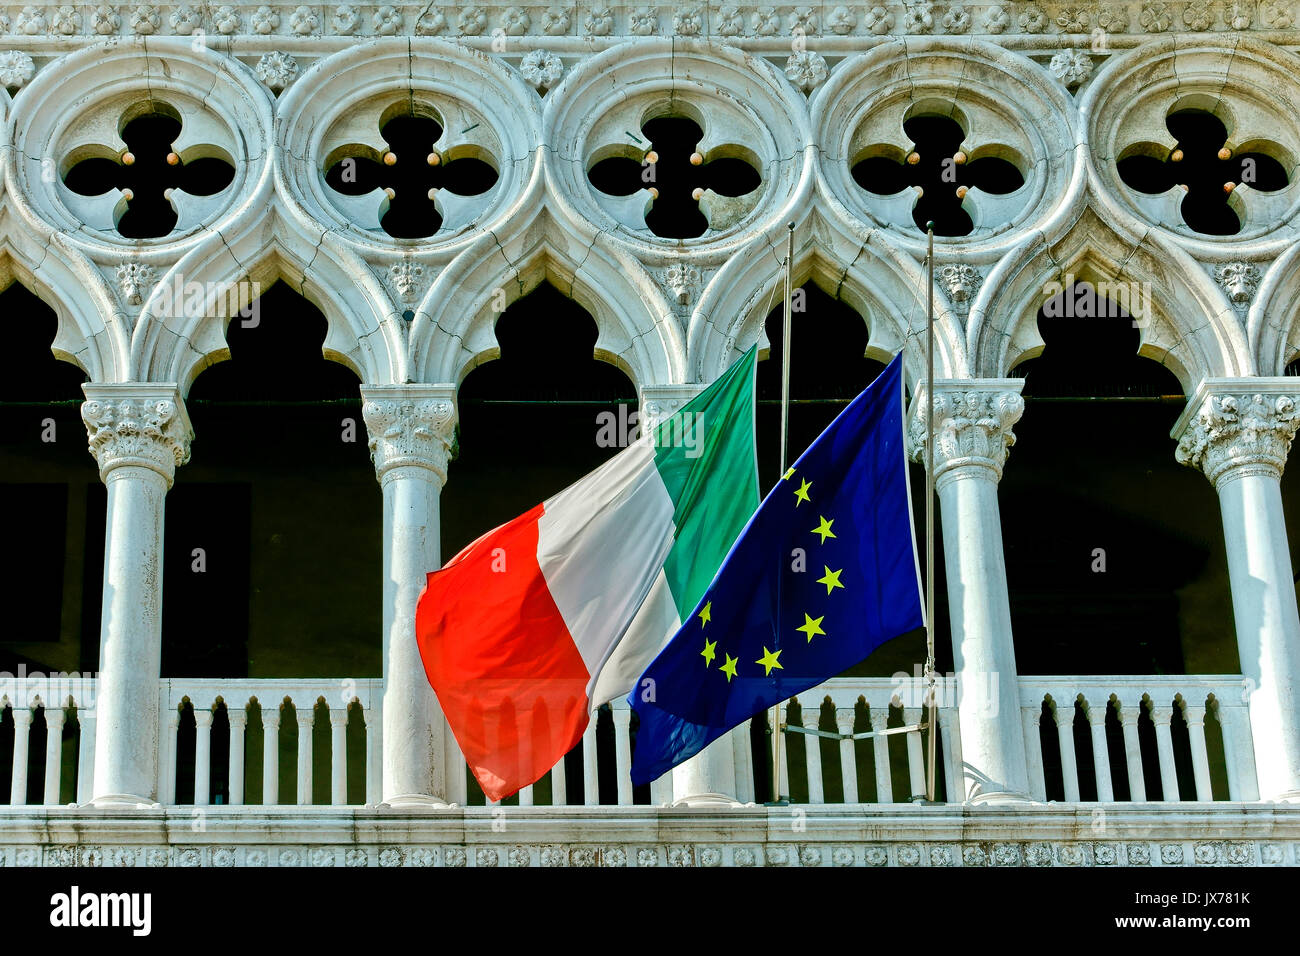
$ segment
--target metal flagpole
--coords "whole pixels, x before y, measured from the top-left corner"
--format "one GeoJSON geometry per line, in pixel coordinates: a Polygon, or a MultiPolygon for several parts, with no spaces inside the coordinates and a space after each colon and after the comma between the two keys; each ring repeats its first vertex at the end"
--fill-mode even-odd
{"type": "MultiPolygon", "coordinates": [[[[782,338],[782,386],[780,442],[780,476],[784,476],[787,470],[788,446],[788,422],[792,311],[792,268],[795,222],[787,222],[788,233],[787,250],[785,261],[783,333],[782,338]]],[[[771,790],[773,804],[781,800],[779,772],[780,768],[782,739],[781,718],[782,702],[778,701],[773,708],[773,764],[771,790]]]]}
{"type": "Polygon", "coordinates": [[[927,654],[925,667],[927,684],[928,710],[927,802],[935,802],[937,709],[936,698],[934,619],[934,509],[935,491],[934,468],[934,323],[933,300],[934,274],[934,222],[927,222],[928,255],[926,352],[927,356],[926,397],[926,501],[925,505],[926,563],[926,636],[927,654]]]}

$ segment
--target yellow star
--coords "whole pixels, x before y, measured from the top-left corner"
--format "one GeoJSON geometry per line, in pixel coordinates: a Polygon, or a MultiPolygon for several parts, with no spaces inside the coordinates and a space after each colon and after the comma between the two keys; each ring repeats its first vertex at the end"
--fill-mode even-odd
{"type": "Polygon", "coordinates": [[[711,621],[711,602],[709,600],[698,615],[702,622],[702,627],[711,621]]]}
{"type": "Polygon", "coordinates": [[[783,667],[779,662],[779,656],[782,651],[778,650],[774,653],[763,647],[764,653],[762,658],[754,663],[765,667],[765,676],[769,676],[773,669],[783,669],[783,667]]]}
{"type": "Polygon", "coordinates": [[[715,656],[716,641],[710,642],[706,640],[704,648],[700,655],[706,659],[706,669],[709,667],[715,656]]]}
{"type": "Polygon", "coordinates": [[[836,536],[831,529],[833,524],[834,519],[827,520],[824,516],[819,516],[819,527],[812,530],[812,533],[821,535],[821,539],[820,543],[823,544],[827,538],[835,538],[836,536]]]}
{"type": "Polygon", "coordinates": [[[832,592],[834,588],[844,588],[845,586],[840,582],[839,577],[843,569],[840,569],[833,572],[826,566],[824,566],[825,573],[823,577],[817,580],[817,583],[822,583],[826,585],[828,595],[832,592]]]}
{"type": "Polygon", "coordinates": [[[813,637],[820,635],[824,636],[826,632],[820,627],[821,623],[824,619],[824,615],[813,620],[805,611],[805,624],[795,629],[801,632],[805,632],[807,636],[807,640],[810,644],[813,637]]]}
{"type": "Polygon", "coordinates": [[[787,480],[794,475],[795,471],[794,467],[792,465],[785,473],[782,477],[782,480],[787,480]]]}
{"type": "Polygon", "coordinates": [[[796,508],[801,502],[810,500],[808,493],[811,483],[805,479],[801,479],[801,487],[795,491],[796,501],[796,508]]]}
{"type": "Polygon", "coordinates": [[[724,653],[725,661],[719,670],[727,675],[727,680],[729,684],[736,675],[736,670],[737,658],[732,657],[724,653]]]}

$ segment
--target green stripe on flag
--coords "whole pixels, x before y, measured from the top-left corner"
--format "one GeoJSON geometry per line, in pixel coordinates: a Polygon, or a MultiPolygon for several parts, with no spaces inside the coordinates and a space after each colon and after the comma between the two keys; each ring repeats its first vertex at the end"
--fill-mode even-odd
{"type": "Polygon", "coordinates": [[[663,569],[680,616],[688,614],[699,601],[730,548],[759,504],[755,427],[754,391],[757,350],[754,346],[714,382],[671,417],[657,425],[654,432],[655,465],[674,505],[675,540],[663,569]]]}

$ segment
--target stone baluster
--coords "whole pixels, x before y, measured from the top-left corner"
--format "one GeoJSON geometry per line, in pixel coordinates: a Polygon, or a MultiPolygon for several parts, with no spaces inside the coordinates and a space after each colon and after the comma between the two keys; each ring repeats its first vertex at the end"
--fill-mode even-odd
{"type": "Polygon", "coordinates": [[[343,806],[347,804],[347,746],[346,734],[348,718],[347,704],[330,709],[331,741],[331,804],[335,806],[343,806]]]}
{"type": "Polygon", "coordinates": [[[1163,799],[1167,801],[1176,801],[1180,798],[1171,730],[1171,724],[1174,714],[1173,705],[1152,705],[1151,714],[1155,727],[1163,799]]]}
{"type": "Polygon", "coordinates": [[[1171,434],[1178,440],[1176,459],[1202,471],[1217,490],[1224,532],[1240,666],[1246,679],[1259,794],[1265,800],[1300,802],[1300,622],[1280,487],[1281,476],[1300,418],[1300,389],[1291,378],[1204,379],[1196,390],[1171,434]]]}
{"type": "Polygon", "coordinates": [[[162,561],[165,495],[172,485],[176,467],[188,460],[192,430],[176,385],[164,383],[82,385],[87,399],[80,411],[88,432],[89,445],[107,489],[106,534],[97,701],[93,804],[152,804],[159,799],[159,690],[161,655],[162,561]]]}
{"type": "Polygon", "coordinates": [[[1041,720],[1041,701],[1033,706],[1022,708],[1023,737],[1026,756],[1027,777],[1029,782],[1029,792],[1032,797],[1039,800],[1046,800],[1046,786],[1042,755],[1041,720]]]}
{"type": "Polygon", "coordinates": [[[196,706],[194,710],[196,733],[195,741],[194,802],[195,806],[207,806],[210,800],[211,778],[211,729],[213,721],[213,713],[210,709],[196,706]]]}
{"type": "MultiPolygon", "coordinates": [[[[1014,435],[1011,429],[1023,414],[1022,379],[983,379],[967,381],[935,381],[935,417],[934,478],[942,519],[943,544],[958,695],[959,724],[964,766],[964,799],[973,802],[1028,801],[1029,789],[1022,724],[1014,718],[1020,707],[997,489],[1014,435]]],[[[915,461],[926,461],[926,394],[921,387],[911,412],[909,432],[915,461]]]]}
{"type": "Polygon", "coordinates": [[[1075,701],[1071,699],[1058,702],[1053,713],[1057,729],[1064,790],[1064,799],[1068,802],[1077,802],[1081,799],[1073,730],[1075,714],[1075,701]]]}
{"type": "Polygon", "coordinates": [[[279,801],[279,732],[281,721],[281,714],[278,703],[271,702],[262,706],[261,710],[263,730],[263,788],[262,805],[266,806],[277,805],[279,801]]]}
{"type": "MultiPolygon", "coordinates": [[[[910,730],[905,733],[908,756],[910,798],[914,801],[925,796],[927,792],[924,747],[921,730],[910,730]]],[[[929,709],[914,707],[904,709],[904,723],[908,726],[918,726],[929,709]]]]}
{"type": "Polygon", "coordinates": [[[241,706],[227,704],[226,710],[229,727],[229,767],[228,780],[229,804],[235,806],[243,805],[245,800],[245,736],[247,721],[247,711],[241,706]]]}
{"type": "Polygon", "coordinates": [[[27,800],[30,729],[34,718],[33,711],[26,707],[14,706],[12,712],[14,727],[10,804],[14,806],[25,805],[27,800]]]}
{"type": "Polygon", "coordinates": [[[66,716],[62,707],[46,705],[44,713],[47,731],[43,803],[48,806],[58,805],[60,801],[60,792],[62,761],[62,735],[66,716]]]}
{"type": "Polygon", "coordinates": [[[626,706],[614,706],[612,713],[614,727],[617,783],[617,800],[619,806],[629,806],[633,804],[632,784],[630,776],[631,758],[630,735],[630,724],[631,710],[626,706]]]}
{"type": "Polygon", "coordinates": [[[836,708],[836,725],[838,733],[842,735],[838,746],[845,804],[851,804],[860,802],[857,778],[854,741],[848,738],[854,731],[855,713],[851,705],[848,709],[836,708]]]}
{"type": "Polygon", "coordinates": [[[369,447],[383,495],[383,669],[383,801],[391,805],[445,805],[447,757],[443,744],[445,721],[426,675],[415,634],[415,610],[428,573],[440,567],[440,492],[445,483],[456,419],[454,385],[448,385],[363,386],[363,415],[369,435],[369,447]]]}
{"type": "Polygon", "coordinates": [[[1109,700],[1104,699],[1098,704],[1090,703],[1086,705],[1085,712],[1090,728],[1094,768],[1098,801],[1109,802],[1114,801],[1114,795],[1106,730],[1106,718],[1109,700]]]}
{"type": "Polygon", "coordinates": [[[876,779],[877,803],[885,804],[894,802],[892,783],[892,774],[888,743],[889,737],[882,734],[887,728],[889,707],[886,703],[879,706],[871,705],[869,713],[871,729],[876,736],[872,736],[875,779],[876,779]]]}
{"type": "Polygon", "coordinates": [[[583,773],[583,802],[585,806],[599,806],[599,784],[597,758],[597,730],[599,711],[590,716],[591,717],[582,737],[583,773]]]}
{"type": "Polygon", "coordinates": [[[1138,725],[1143,705],[1140,700],[1129,706],[1117,702],[1117,715],[1121,723],[1130,793],[1130,800],[1134,802],[1143,802],[1148,799],[1146,789],[1138,725]]]}
{"type": "Polygon", "coordinates": [[[314,702],[309,700],[295,702],[298,733],[297,742],[297,805],[311,805],[313,801],[313,748],[314,702]]]}
{"type": "Polygon", "coordinates": [[[1184,703],[1183,710],[1187,724],[1196,791],[1196,801],[1201,802],[1213,802],[1212,786],[1204,726],[1206,712],[1205,706],[1184,703]]]}
{"type": "Polygon", "coordinates": [[[79,700],[77,714],[79,727],[78,750],[78,764],[75,802],[85,805],[92,800],[93,784],[96,721],[92,706],[88,706],[84,700],[79,700]]]}

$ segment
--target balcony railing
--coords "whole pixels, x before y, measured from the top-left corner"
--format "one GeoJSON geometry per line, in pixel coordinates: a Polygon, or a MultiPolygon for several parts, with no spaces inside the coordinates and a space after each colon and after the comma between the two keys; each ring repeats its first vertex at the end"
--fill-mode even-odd
{"type": "MultiPolygon", "coordinates": [[[[1249,717],[1240,676],[1032,677],[1020,679],[1021,715],[1033,799],[1073,802],[1254,800],[1258,798],[1249,717]]],[[[381,680],[222,680],[172,679],[159,682],[159,799],[166,805],[247,804],[351,805],[378,804],[381,798],[381,680]]],[[[791,700],[783,710],[782,791],[798,803],[894,804],[919,799],[925,792],[925,735],[918,728],[926,715],[910,681],[837,678],[791,700]]],[[[0,795],[13,805],[87,803],[93,778],[94,682],[79,678],[21,701],[0,697],[0,795]]],[[[634,790],[628,774],[635,740],[633,714],[620,700],[592,720],[580,744],[543,779],[507,802],[528,805],[668,804],[673,800],[670,773],[644,790],[634,790]]],[[[758,727],[743,725],[712,746],[730,747],[736,770],[736,796],[744,803],[768,798],[758,787],[770,764],[768,722],[758,717],[758,727]]],[[[951,679],[939,683],[938,798],[960,801],[961,754],[954,683],[951,679]]],[[[485,802],[448,736],[448,800],[465,805],[485,802]]]]}

